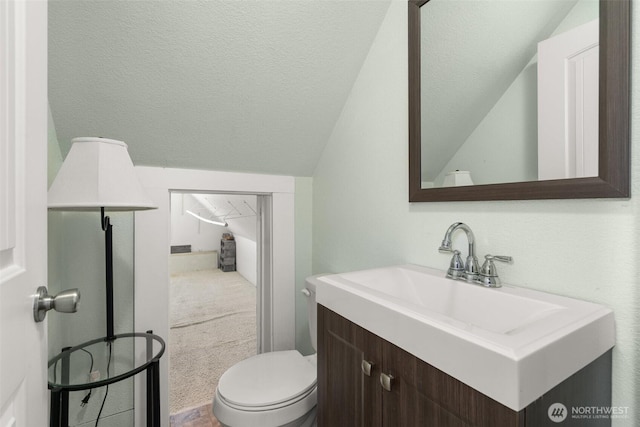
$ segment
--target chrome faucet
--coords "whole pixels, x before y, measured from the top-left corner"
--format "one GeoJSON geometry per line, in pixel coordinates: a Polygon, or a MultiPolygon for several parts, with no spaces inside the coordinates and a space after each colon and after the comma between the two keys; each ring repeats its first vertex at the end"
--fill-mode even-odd
{"type": "Polygon", "coordinates": [[[512,263],[512,257],[508,256],[491,255],[489,254],[485,256],[485,261],[481,269],[478,268],[478,260],[475,254],[475,238],[471,229],[465,224],[461,222],[456,222],[450,226],[446,232],[439,251],[444,252],[454,252],[447,273],[448,278],[463,280],[489,287],[497,288],[501,286],[501,282],[498,276],[494,261],[499,261],[508,263],[512,263]],[[463,263],[458,250],[452,250],[452,242],[451,237],[458,228],[464,230],[468,239],[469,251],[465,263],[463,263]]]}
{"type": "Polygon", "coordinates": [[[439,250],[442,252],[452,252],[452,244],[451,237],[456,230],[461,229],[466,233],[468,244],[468,254],[464,266],[464,271],[460,273],[459,268],[455,268],[454,264],[459,265],[458,256],[459,258],[459,252],[455,251],[450,267],[447,273],[447,277],[457,279],[462,278],[470,282],[478,280],[479,274],[479,269],[478,260],[475,254],[475,238],[471,229],[465,224],[461,222],[456,222],[451,225],[446,232],[439,250]]]}

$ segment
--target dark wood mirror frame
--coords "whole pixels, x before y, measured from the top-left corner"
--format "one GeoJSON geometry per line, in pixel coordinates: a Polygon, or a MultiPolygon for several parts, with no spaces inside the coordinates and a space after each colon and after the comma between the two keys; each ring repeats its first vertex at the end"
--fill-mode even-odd
{"type": "Polygon", "coordinates": [[[630,198],[630,47],[631,27],[630,0],[601,0],[600,4],[599,99],[599,177],[594,177],[469,186],[465,187],[421,188],[421,155],[420,28],[420,8],[429,0],[408,0],[409,98],[409,202],[418,202],[504,200],[610,198],[630,198]]]}

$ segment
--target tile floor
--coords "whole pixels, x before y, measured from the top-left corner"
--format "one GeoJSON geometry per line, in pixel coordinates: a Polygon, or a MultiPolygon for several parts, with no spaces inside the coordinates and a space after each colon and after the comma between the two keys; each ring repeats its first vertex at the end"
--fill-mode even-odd
{"type": "Polygon", "coordinates": [[[222,427],[218,420],[213,416],[211,403],[203,406],[189,410],[170,416],[170,427],[222,427]]]}

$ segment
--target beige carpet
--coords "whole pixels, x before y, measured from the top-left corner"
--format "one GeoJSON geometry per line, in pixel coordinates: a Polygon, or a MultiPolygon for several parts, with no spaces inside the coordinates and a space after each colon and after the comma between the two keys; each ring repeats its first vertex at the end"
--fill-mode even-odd
{"type": "Polygon", "coordinates": [[[256,288],[236,272],[223,273],[219,270],[205,270],[178,274],[170,278],[170,331],[168,344],[170,368],[169,382],[170,402],[170,413],[175,414],[191,408],[210,403],[219,379],[223,372],[234,364],[256,353],[256,288]]]}

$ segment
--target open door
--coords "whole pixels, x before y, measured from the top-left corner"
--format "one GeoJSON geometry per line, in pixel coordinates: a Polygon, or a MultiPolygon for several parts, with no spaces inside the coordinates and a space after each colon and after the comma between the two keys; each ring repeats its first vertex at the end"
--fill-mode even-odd
{"type": "Polygon", "coordinates": [[[35,323],[33,312],[33,298],[38,287],[46,285],[47,239],[47,48],[47,5],[45,1],[3,0],[0,4],[0,427],[32,427],[48,425],[47,385],[46,368],[47,357],[46,338],[46,323],[35,323]]]}
{"type": "Polygon", "coordinates": [[[590,177],[598,176],[598,165],[599,135],[598,131],[599,85],[599,20],[595,20],[538,43],[538,180],[590,177]]]}

